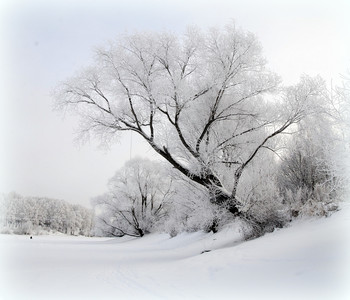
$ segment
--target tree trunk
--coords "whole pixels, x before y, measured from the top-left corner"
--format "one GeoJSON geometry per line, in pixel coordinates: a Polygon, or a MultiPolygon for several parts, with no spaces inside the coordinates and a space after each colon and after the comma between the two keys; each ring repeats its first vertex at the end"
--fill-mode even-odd
{"type": "Polygon", "coordinates": [[[238,204],[234,197],[230,196],[227,195],[216,189],[216,193],[214,190],[213,192],[213,188],[209,188],[210,192],[210,201],[211,203],[216,205],[227,210],[236,216],[241,216],[242,214],[238,207],[238,204]]]}
{"type": "MultiPolygon", "coordinates": [[[[210,202],[226,209],[237,217],[241,215],[237,202],[235,198],[236,193],[235,192],[230,196],[225,194],[219,189],[222,185],[219,179],[212,173],[208,170],[207,176],[201,176],[191,173],[190,170],[183,166],[174,159],[171,155],[166,147],[160,148],[151,140],[144,134],[141,134],[153,149],[169,162],[173,167],[179,171],[188,178],[193,181],[203,186],[209,190],[210,196],[210,202]]],[[[235,182],[235,191],[237,187],[235,182]]],[[[234,181],[238,184],[238,180],[234,181]]]]}
{"type": "Polygon", "coordinates": [[[144,233],[142,229],[140,228],[136,228],[136,230],[140,237],[143,237],[144,235],[144,233]]]}

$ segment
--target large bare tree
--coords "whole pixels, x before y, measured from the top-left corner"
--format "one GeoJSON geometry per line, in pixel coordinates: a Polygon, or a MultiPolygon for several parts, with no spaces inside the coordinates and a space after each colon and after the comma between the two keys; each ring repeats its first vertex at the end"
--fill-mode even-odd
{"type": "Polygon", "coordinates": [[[96,134],[101,137],[114,136],[123,131],[131,131],[138,134],[160,155],[181,173],[210,191],[212,202],[227,209],[237,215],[241,214],[239,198],[237,190],[243,172],[260,151],[269,149],[274,150],[269,143],[276,136],[284,132],[302,118],[309,106],[310,99],[318,98],[320,83],[305,77],[297,86],[283,89],[279,88],[279,78],[267,69],[260,45],[255,36],[230,25],[223,30],[213,29],[203,32],[195,28],[190,29],[182,36],[166,33],[138,33],[122,36],[107,46],[96,51],[94,64],[59,86],[55,95],[58,106],[65,108],[72,107],[80,114],[82,123],[82,132],[96,134]]]}

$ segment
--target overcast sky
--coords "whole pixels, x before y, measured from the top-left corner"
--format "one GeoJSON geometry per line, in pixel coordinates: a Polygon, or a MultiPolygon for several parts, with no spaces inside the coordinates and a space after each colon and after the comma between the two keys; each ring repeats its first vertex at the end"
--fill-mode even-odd
{"type": "Polygon", "coordinates": [[[120,33],[137,30],[169,30],[180,33],[189,25],[197,25],[201,27],[222,26],[234,20],[237,25],[256,34],[263,45],[264,53],[271,68],[281,75],[286,83],[295,83],[301,74],[320,75],[328,81],[339,81],[339,75],[350,69],[350,0],[321,1],[245,0],[184,1],[150,0],[119,0],[112,1],[100,0],[90,4],[85,1],[36,1],[2,0],[0,6],[0,193],[15,191],[26,196],[43,196],[60,199],[89,206],[89,199],[106,191],[106,182],[124,162],[132,156],[147,154],[152,157],[152,151],[133,137],[131,144],[130,133],[108,150],[101,150],[95,142],[79,145],[75,141],[76,119],[72,116],[65,117],[52,110],[53,102],[49,93],[59,82],[74,74],[80,68],[89,64],[93,55],[93,49],[120,33]]]}

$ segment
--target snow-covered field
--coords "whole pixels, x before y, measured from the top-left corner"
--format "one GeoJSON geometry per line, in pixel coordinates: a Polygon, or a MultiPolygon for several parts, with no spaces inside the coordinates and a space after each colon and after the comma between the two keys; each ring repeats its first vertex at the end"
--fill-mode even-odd
{"type": "Polygon", "coordinates": [[[18,236],[0,235],[1,268],[0,299],[170,299],[350,299],[350,277],[349,250],[350,206],[346,203],[341,211],[327,218],[295,222],[288,228],[276,231],[261,238],[243,243],[239,242],[240,233],[228,228],[217,234],[194,233],[182,234],[174,238],[164,234],[153,234],[140,239],[124,238],[115,239],[56,236],[34,236],[31,241],[28,236],[18,236]]]}

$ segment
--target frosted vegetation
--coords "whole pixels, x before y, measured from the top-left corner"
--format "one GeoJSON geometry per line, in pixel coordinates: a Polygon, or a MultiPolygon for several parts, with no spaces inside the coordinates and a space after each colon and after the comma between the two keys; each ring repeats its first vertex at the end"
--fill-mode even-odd
{"type": "MultiPolygon", "coordinates": [[[[109,236],[131,236],[140,237],[153,232],[165,232],[174,236],[180,233],[197,231],[216,232],[229,223],[238,223],[247,240],[285,226],[293,219],[305,216],[328,216],[337,209],[348,185],[349,123],[350,81],[345,77],[343,86],[329,88],[322,78],[303,76],[294,86],[284,86],[278,75],[269,70],[257,38],[232,24],[223,29],[211,29],[205,32],[191,27],[182,37],[169,33],[137,33],[120,36],[114,41],[96,50],[93,64],[58,86],[54,92],[57,109],[74,111],[80,118],[82,140],[92,136],[104,143],[113,143],[120,135],[130,131],[140,136],[160,156],[158,161],[136,158],[130,161],[111,178],[106,193],[92,199],[95,215],[94,235],[109,236]]],[[[66,209],[66,216],[58,217],[60,225],[51,225],[58,231],[77,234],[89,234],[90,213],[73,206],[66,209]],[[87,225],[80,226],[83,214],[89,220],[83,220],[87,225]]],[[[5,196],[6,214],[2,219],[7,227],[18,228],[27,224],[46,226],[45,222],[24,214],[18,225],[18,212],[13,212],[10,196],[5,196]]],[[[56,210],[59,216],[61,208],[56,210]]]]}
{"type": "Polygon", "coordinates": [[[33,197],[24,197],[16,193],[12,193],[7,195],[0,195],[0,233],[13,234],[35,234],[62,233],[72,235],[84,235],[89,236],[91,233],[94,219],[94,215],[92,211],[80,205],[73,205],[61,200],[33,197]]]}

